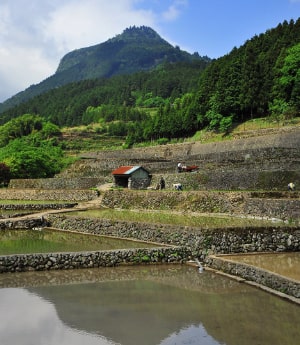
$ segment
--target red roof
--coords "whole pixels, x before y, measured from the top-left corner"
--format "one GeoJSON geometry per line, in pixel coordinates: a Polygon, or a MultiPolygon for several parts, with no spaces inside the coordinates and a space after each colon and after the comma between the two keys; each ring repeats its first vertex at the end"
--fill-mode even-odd
{"type": "Polygon", "coordinates": [[[141,167],[139,166],[122,166],[116,169],[111,173],[114,175],[130,175],[131,173],[141,167]]]}

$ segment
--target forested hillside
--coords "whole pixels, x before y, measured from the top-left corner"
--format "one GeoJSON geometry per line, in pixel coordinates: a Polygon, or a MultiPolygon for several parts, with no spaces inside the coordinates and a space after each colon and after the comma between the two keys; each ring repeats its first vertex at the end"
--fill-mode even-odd
{"type": "MultiPolygon", "coordinates": [[[[60,127],[96,124],[96,132],[104,138],[115,137],[121,138],[124,149],[140,142],[154,142],[164,143],[176,138],[192,137],[199,130],[206,129],[227,134],[235,124],[254,118],[267,118],[273,122],[290,119],[300,115],[300,19],[293,21],[281,23],[277,27],[250,39],[239,48],[235,48],[227,55],[212,61],[198,57],[182,61],[160,63],[153,68],[133,73],[103,77],[70,83],[43,93],[5,112],[0,115],[0,161],[11,169],[13,177],[30,176],[33,172],[39,174],[39,170],[30,167],[44,166],[42,174],[36,176],[51,176],[66,164],[63,156],[64,144],[58,138],[60,127]],[[49,165],[52,158],[56,160],[49,165]]],[[[63,73],[79,66],[81,57],[86,51],[79,51],[70,55],[70,59],[62,62],[59,68],[63,73]]],[[[147,32],[153,34],[155,41],[159,38],[151,31],[147,32]]],[[[118,35],[112,42],[118,42],[118,35]]],[[[134,42],[134,35],[129,36],[134,42]]],[[[92,70],[92,63],[87,69],[92,70]]],[[[128,56],[132,56],[129,48],[128,56]]],[[[124,45],[122,51],[126,50],[124,45]]]]}
{"type": "Polygon", "coordinates": [[[200,57],[197,53],[191,54],[181,50],[179,47],[174,47],[166,41],[161,38],[153,29],[144,26],[138,27],[133,26],[124,30],[123,33],[103,43],[89,47],[75,50],[65,55],[62,59],[55,74],[36,85],[33,85],[9,99],[0,105],[0,113],[10,108],[48,91],[74,82],[99,78],[108,78],[118,75],[127,75],[146,70],[150,70],[163,63],[201,61],[204,65],[211,60],[206,57],[200,57]]]}
{"type": "Polygon", "coordinates": [[[238,123],[256,117],[268,117],[273,120],[277,121],[294,117],[300,114],[300,18],[296,22],[292,21],[280,24],[274,29],[268,31],[247,41],[241,48],[234,48],[231,53],[212,62],[199,76],[196,90],[185,94],[178,98],[169,100],[164,106],[159,108],[156,114],[143,123],[135,123],[127,138],[130,144],[142,140],[147,140],[161,138],[176,138],[193,135],[197,130],[205,128],[225,132],[229,130],[233,123],[238,123]]]}
{"type": "MultiPolygon", "coordinates": [[[[196,59],[196,61],[159,64],[154,70],[124,75],[90,80],[74,83],[49,91],[2,114],[1,123],[25,113],[37,114],[61,126],[72,126],[94,122],[109,123],[118,119],[119,132],[130,137],[130,142],[146,140],[164,137],[168,138],[188,136],[205,127],[225,131],[235,122],[240,122],[249,118],[271,116],[276,119],[281,116],[290,117],[298,114],[300,107],[299,91],[300,87],[300,20],[285,22],[273,29],[252,38],[239,48],[233,48],[230,54],[208,63],[205,59],[196,59]],[[149,108],[157,109],[149,115],[149,108]]],[[[78,65],[81,55],[85,55],[85,51],[79,51],[71,54],[70,60],[62,61],[59,69],[63,71],[78,65]]],[[[138,31],[130,31],[133,42],[138,31]]],[[[157,35],[150,30],[151,35],[154,35],[154,40],[158,40],[157,35]]],[[[118,43],[118,36],[110,41],[118,43]]]]}
{"type": "MultiPolygon", "coordinates": [[[[127,107],[143,107],[147,108],[152,107],[157,107],[165,104],[167,100],[174,99],[181,96],[186,93],[196,90],[200,72],[207,66],[207,62],[201,60],[197,60],[192,62],[182,62],[161,64],[151,71],[140,72],[128,75],[121,75],[108,78],[102,78],[87,80],[75,83],[71,83],[59,88],[55,88],[15,107],[7,111],[0,115],[0,123],[5,123],[11,119],[26,113],[38,114],[61,126],[73,126],[98,121],[99,117],[91,115],[87,108],[106,105],[127,107]]],[[[114,119],[112,113],[110,120],[114,119]]],[[[110,112],[114,113],[114,109],[110,112]]]]}

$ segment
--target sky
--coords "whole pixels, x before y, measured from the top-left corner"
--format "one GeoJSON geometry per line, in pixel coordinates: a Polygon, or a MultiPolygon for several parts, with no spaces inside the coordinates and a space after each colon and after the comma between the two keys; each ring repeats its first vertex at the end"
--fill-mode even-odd
{"type": "Polygon", "coordinates": [[[37,84],[48,77],[55,73],[61,59],[65,54],[73,50],[101,43],[121,33],[128,27],[145,25],[150,27],[171,44],[191,53],[197,52],[202,56],[217,58],[229,53],[235,47],[240,47],[245,41],[270,29],[274,28],[285,20],[297,20],[300,16],[300,0],[108,0],[1,0],[0,5],[0,103],[33,84],[37,84]]]}

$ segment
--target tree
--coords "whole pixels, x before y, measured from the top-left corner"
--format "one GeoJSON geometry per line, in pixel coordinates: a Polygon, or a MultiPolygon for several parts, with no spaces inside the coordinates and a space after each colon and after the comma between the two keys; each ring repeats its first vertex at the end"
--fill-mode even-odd
{"type": "Polygon", "coordinates": [[[17,138],[21,138],[21,137],[30,135],[31,133],[39,131],[42,129],[44,120],[40,117],[35,115],[29,114],[24,114],[24,115],[10,121],[0,128],[0,146],[5,146],[8,142],[17,138]]]}
{"type": "Polygon", "coordinates": [[[291,103],[291,105],[295,105],[298,110],[300,110],[300,98],[299,94],[300,88],[300,43],[299,43],[288,49],[286,57],[285,57],[283,65],[281,69],[281,76],[279,80],[279,84],[283,87],[285,91],[286,101],[291,103]]]}
{"type": "Polygon", "coordinates": [[[10,168],[4,163],[0,163],[0,185],[2,185],[7,186],[10,180],[10,168]]]}

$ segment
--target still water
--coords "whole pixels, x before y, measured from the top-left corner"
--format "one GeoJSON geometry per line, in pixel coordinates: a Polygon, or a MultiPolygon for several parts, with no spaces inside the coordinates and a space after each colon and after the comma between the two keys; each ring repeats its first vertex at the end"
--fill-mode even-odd
{"type": "Polygon", "coordinates": [[[287,253],[267,253],[261,254],[257,253],[253,254],[233,255],[226,255],[225,258],[228,259],[255,266],[275,273],[295,280],[300,281],[300,252],[291,252],[287,253]]]}
{"type": "Polygon", "coordinates": [[[40,230],[0,230],[0,255],[5,255],[18,254],[67,252],[90,251],[136,248],[144,248],[155,247],[156,245],[147,243],[145,242],[121,239],[103,236],[84,234],[76,232],[64,231],[44,228],[40,230]]]}
{"type": "Polygon", "coordinates": [[[0,345],[7,345],[120,345],[184,345],[189,344],[214,345],[298,345],[300,338],[300,309],[298,305],[293,304],[255,288],[206,271],[200,274],[197,268],[183,265],[169,266],[151,266],[104,268],[87,270],[32,272],[0,275],[0,345]]]}

